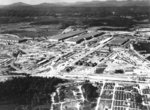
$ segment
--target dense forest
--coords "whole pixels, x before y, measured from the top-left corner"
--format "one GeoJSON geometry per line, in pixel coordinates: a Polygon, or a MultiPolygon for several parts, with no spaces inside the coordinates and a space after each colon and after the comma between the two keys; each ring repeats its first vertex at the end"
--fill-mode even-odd
{"type": "Polygon", "coordinates": [[[141,53],[145,54],[149,54],[150,53],[150,49],[149,46],[150,48],[150,43],[148,42],[139,42],[133,45],[135,49],[135,50],[139,51],[143,51],[141,53]]]}
{"type": "Polygon", "coordinates": [[[43,105],[47,104],[50,105],[51,103],[51,96],[50,96],[52,92],[54,92],[56,88],[55,87],[57,84],[66,82],[68,81],[56,78],[50,78],[32,77],[25,77],[23,78],[14,78],[5,82],[0,82],[0,108],[1,110],[1,105],[10,105],[8,104],[23,105],[25,106],[29,109],[27,110],[31,110],[34,107],[38,105],[43,105]]]}

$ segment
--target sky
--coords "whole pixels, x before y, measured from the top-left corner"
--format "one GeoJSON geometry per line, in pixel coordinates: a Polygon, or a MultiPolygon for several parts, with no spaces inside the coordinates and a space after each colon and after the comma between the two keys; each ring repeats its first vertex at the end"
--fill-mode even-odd
{"type": "MultiPolygon", "coordinates": [[[[71,3],[85,1],[85,2],[88,1],[86,2],[91,1],[93,0],[0,0],[0,5],[6,5],[18,2],[23,2],[29,4],[33,4],[46,3],[51,3],[62,2],[66,2],[71,3]]],[[[95,0],[98,1],[106,1],[104,0],[95,0]]],[[[122,0],[117,0],[120,1],[122,0]]]]}

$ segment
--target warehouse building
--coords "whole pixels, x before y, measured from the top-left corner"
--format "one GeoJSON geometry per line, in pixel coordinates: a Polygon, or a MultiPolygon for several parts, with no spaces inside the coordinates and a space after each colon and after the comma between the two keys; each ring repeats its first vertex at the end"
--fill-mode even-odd
{"type": "Polygon", "coordinates": [[[82,35],[71,38],[65,41],[68,43],[74,44],[78,44],[85,40],[89,40],[95,37],[98,37],[104,34],[104,32],[91,32],[93,33],[89,33],[82,35]]]}
{"type": "Polygon", "coordinates": [[[111,46],[121,46],[128,42],[130,40],[128,38],[124,37],[116,37],[112,40],[111,41],[108,45],[111,46]]]}
{"type": "Polygon", "coordinates": [[[19,42],[20,38],[18,36],[10,34],[1,34],[0,37],[0,42],[6,42],[15,43],[19,42]]]}
{"type": "Polygon", "coordinates": [[[79,31],[73,31],[63,34],[56,35],[51,37],[49,40],[50,41],[62,41],[69,38],[82,34],[86,33],[86,31],[85,30],[81,30],[79,31]]]}

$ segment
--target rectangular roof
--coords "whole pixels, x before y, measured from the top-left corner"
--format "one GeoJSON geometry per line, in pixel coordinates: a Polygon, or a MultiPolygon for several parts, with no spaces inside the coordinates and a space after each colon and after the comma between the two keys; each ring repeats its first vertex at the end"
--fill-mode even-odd
{"type": "Polygon", "coordinates": [[[65,39],[78,35],[87,31],[83,30],[79,30],[81,31],[74,31],[63,34],[56,35],[51,37],[50,39],[62,40],[65,39]]]}
{"type": "Polygon", "coordinates": [[[20,38],[18,36],[10,34],[0,34],[0,39],[9,40],[20,40],[20,38]]]}
{"type": "Polygon", "coordinates": [[[104,33],[100,32],[91,32],[93,33],[89,33],[82,35],[80,35],[80,36],[68,39],[67,41],[76,42],[82,40],[87,39],[91,37],[98,37],[96,36],[104,33]]]}
{"type": "Polygon", "coordinates": [[[117,37],[113,39],[110,43],[110,44],[115,45],[115,44],[120,45],[121,45],[129,39],[127,38],[117,37]]]}

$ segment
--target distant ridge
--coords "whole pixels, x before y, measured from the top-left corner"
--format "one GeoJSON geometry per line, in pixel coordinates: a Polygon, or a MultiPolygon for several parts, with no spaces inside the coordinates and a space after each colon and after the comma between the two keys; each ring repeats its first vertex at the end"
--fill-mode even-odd
{"type": "Polygon", "coordinates": [[[45,7],[58,6],[67,6],[71,4],[65,2],[61,2],[59,3],[41,3],[36,5],[32,5],[32,6],[45,7]]]}
{"type": "Polygon", "coordinates": [[[6,5],[0,5],[1,10],[3,8],[7,8],[5,9],[9,8],[13,8],[12,9],[14,8],[25,7],[32,7],[32,5],[25,3],[21,2],[17,2],[12,4],[6,5]]]}
{"type": "Polygon", "coordinates": [[[61,6],[72,6],[79,7],[77,6],[84,7],[100,7],[115,6],[117,7],[120,6],[118,7],[123,6],[150,6],[150,0],[127,0],[119,1],[113,0],[109,0],[107,1],[98,1],[84,2],[68,3],[64,2],[52,3],[43,3],[35,5],[32,5],[21,2],[14,3],[9,5],[0,5],[0,8],[9,7],[21,7],[32,6],[37,7],[35,6],[40,7],[46,7],[61,6]]]}
{"type": "Polygon", "coordinates": [[[143,0],[145,1],[138,0],[134,1],[136,0],[130,0],[124,1],[126,0],[122,1],[111,0],[107,1],[98,1],[84,2],[78,2],[75,4],[72,5],[77,6],[92,7],[98,7],[113,6],[150,6],[150,0],[143,0]]]}
{"type": "Polygon", "coordinates": [[[18,3],[14,3],[6,6],[13,6],[11,7],[15,6],[13,7],[18,6],[32,6],[26,3],[20,2],[16,2],[18,3]]]}

